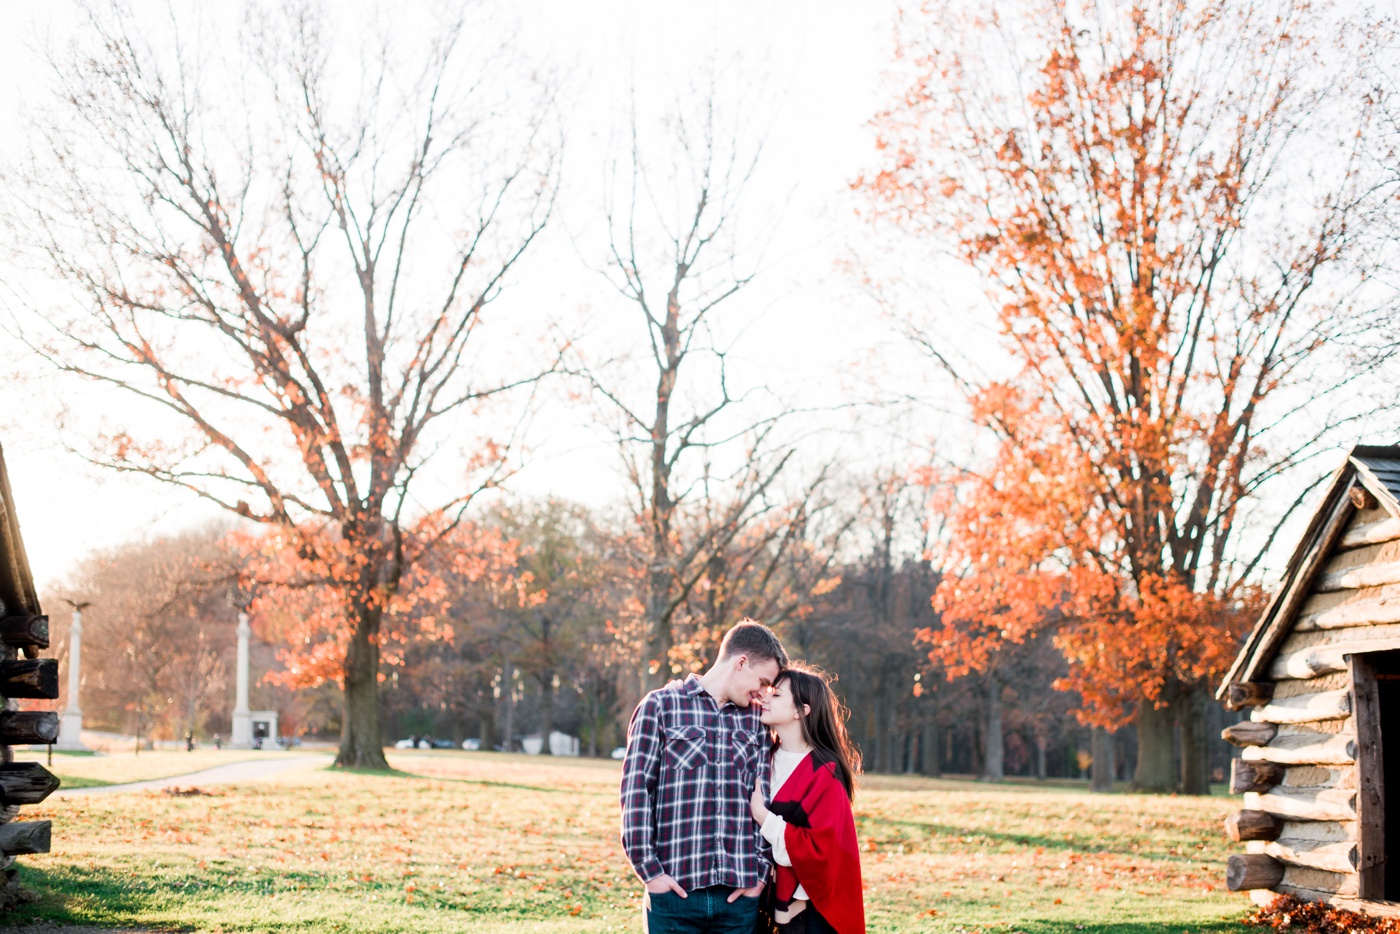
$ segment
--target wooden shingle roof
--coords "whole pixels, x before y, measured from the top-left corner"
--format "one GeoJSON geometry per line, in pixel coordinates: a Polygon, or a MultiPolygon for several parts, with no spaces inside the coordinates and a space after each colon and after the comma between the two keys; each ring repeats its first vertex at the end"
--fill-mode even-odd
{"type": "Polygon", "coordinates": [[[1354,447],[1329,480],[1323,499],[1289,561],[1284,575],[1273,597],[1248,637],[1217,693],[1217,698],[1224,699],[1231,684],[1255,681],[1260,672],[1265,672],[1281,644],[1291,629],[1298,612],[1356,509],[1349,495],[1353,486],[1360,485],[1370,492],[1392,517],[1400,520],[1400,446],[1363,446],[1354,447]]]}

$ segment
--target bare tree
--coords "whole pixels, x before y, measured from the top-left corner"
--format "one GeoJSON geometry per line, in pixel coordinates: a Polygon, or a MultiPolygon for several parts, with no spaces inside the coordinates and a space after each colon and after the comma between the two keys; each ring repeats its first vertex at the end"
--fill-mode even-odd
{"type": "Polygon", "coordinates": [[[748,526],[783,502],[775,486],[793,451],[778,442],[775,417],[755,414],[753,396],[731,390],[727,347],[716,328],[718,309],[751,283],[761,259],[762,240],[747,241],[740,215],[762,152],[762,141],[744,115],[752,108],[725,106],[730,97],[715,70],[704,85],[655,123],[643,119],[634,107],[628,143],[609,164],[607,216],[610,249],[605,271],[646,340],[645,387],[624,378],[617,368],[581,356],[576,365],[610,414],[632,492],[632,505],[639,530],[637,564],[643,568],[646,635],[644,687],[659,687],[677,670],[678,626],[689,598],[748,526]]]}
{"type": "Polygon", "coordinates": [[[330,11],[309,4],[250,17],[235,39],[221,24],[177,11],[162,21],[143,21],[116,6],[90,9],[76,44],[50,57],[56,89],[36,123],[34,156],[9,179],[19,194],[13,217],[71,296],[30,319],[23,338],[56,367],[118,392],[133,404],[82,450],[98,464],[155,478],[292,538],[325,572],[340,605],[345,713],[338,765],[384,767],[377,707],[381,623],[418,547],[405,549],[418,524],[429,547],[455,526],[474,493],[498,480],[509,462],[510,439],[480,442],[446,470],[428,470],[433,455],[457,438],[486,436],[470,419],[487,400],[534,381],[546,366],[483,353],[480,334],[485,311],[551,216],[558,152],[549,87],[498,52],[483,55],[464,7],[416,31],[420,44],[388,31],[380,45],[350,53],[335,39],[330,11]]]}

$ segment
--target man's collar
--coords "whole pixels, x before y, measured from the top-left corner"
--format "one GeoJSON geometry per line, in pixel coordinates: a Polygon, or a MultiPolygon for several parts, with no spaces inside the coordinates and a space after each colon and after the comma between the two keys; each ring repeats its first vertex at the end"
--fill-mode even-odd
{"type": "Polygon", "coordinates": [[[732,708],[736,710],[744,710],[729,700],[721,700],[715,697],[707,691],[698,675],[692,671],[682,683],[681,689],[683,693],[692,696],[703,694],[711,699],[718,709],[732,708]]]}

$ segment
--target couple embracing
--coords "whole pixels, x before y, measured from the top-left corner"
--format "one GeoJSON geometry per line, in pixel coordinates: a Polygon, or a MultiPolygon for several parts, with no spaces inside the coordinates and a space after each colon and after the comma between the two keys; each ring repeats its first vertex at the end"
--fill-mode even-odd
{"type": "Polygon", "coordinates": [[[859,759],[847,735],[842,709],[824,675],[801,665],[790,665],[779,639],[764,625],[745,619],[725,635],[717,662],[703,675],[692,674],[645,696],[630,723],[621,784],[622,840],[627,857],[645,886],[644,917],[647,934],[752,934],[769,914],[782,934],[865,934],[859,855],[851,806],[859,759]]]}

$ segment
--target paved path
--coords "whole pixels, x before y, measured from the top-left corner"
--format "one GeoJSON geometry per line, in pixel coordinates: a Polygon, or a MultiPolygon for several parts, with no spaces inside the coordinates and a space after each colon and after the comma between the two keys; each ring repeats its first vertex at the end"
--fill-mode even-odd
{"type": "Polygon", "coordinates": [[[265,758],[259,758],[220,765],[203,770],[159,779],[111,785],[68,789],[59,788],[51,797],[82,796],[166,789],[172,788],[255,781],[311,764],[329,765],[332,757],[319,755],[305,756],[287,756],[274,753],[265,758]]]}

